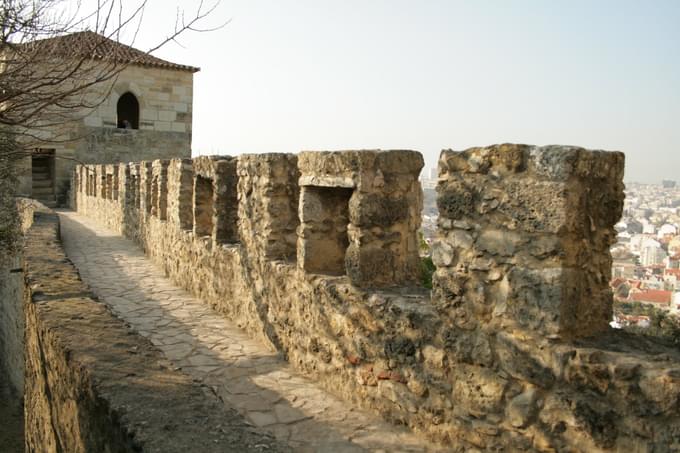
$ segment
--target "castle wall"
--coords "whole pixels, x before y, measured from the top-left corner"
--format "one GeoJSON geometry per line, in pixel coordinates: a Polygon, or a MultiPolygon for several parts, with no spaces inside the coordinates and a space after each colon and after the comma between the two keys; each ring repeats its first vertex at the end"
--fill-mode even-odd
{"type": "Polygon", "coordinates": [[[271,437],[256,430],[234,410],[229,408],[213,393],[172,367],[149,341],[135,332],[95,299],[65,255],[59,239],[59,222],[56,214],[43,208],[36,211],[34,224],[27,233],[24,261],[23,300],[11,302],[23,307],[25,319],[25,438],[26,452],[164,452],[289,451],[287,447],[278,445],[271,437]]]}
{"type": "MultiPolygon", "coordinates": [[[[107,187],[87,191],[81,181],[73,202],[76,209],[135,239],[174,281],[286,356],[293,365],[314,377],[330,391],[445,443],[462,447],[515,450],[650,451],[680,441],[680,379],[677,350],[608,329],[612,298],[607,285],[611,264],[608,249],[623,201],[623,155],[566,147],[499,146],[441,154],[438,193],[441,226],[432,257],[437,265],[432,293],[418,286],[416,236],[422,203],[417,177],[423,162],[420,154],[406,151],[272,154],[140,162],[141,178],[120,183],[118,200],[106,199],[107,187]],[[124,192],[139,193],[140,203],[124,192]]],[[[103,166],[78,167],[75,177],[106,172],[103,166]]],[[[133,174],[135,166],[122,164],[119,175],[133,174]]]]}
{"type": "Polygon", "coordinates": [[[24,320],[22,307],[23,293],[23,276],[21,272],[21,253],[14,256],[0,256],[0,300],[4,302],[0,306],[0,380],[7,381],[12,392],[20,396],[23,391],[23,364],[24,360],[23,353],[24,349],[23,343],[24,320]]]}
{"type": "MultiPolygon", "coordinates": [[[[25,327],[23,302],[24,294],[23,251],[22,247],[18,247],[12,254],[0,253],[0,308],[0,380],[7,382],[9,389],[14,395],[23,395],[24,381],[24,351],[25,347],[24,340],[25,327]]],[[[17,209],[20,220],[20,228],[24,234],[33,224],[33,214],[36,209],[45,209],[42,205],[32,200],[24,199],[17,199],[17,209]]]]}

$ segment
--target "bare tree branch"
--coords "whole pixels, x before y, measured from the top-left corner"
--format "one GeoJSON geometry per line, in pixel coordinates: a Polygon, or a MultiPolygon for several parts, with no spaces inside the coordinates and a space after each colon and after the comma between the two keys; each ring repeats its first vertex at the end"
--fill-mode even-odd
{"type": "MultiPolygon", "coordinates": [[[[201,32],[214,30],[224,27],[228,21],[214,27],[206,26],[206,20],[216,13],[220,0],[200,0],[195,8],[188,12],[178,10],[174,24],[170,23],[167,31],[161,30],[155,43],[144,51],[137,51],[128,47],[134,45],[143,23],[148,0],[97,0],[91,11],[79,0],[74,4],[67,4],[66,0],[3,0],[0,4],[0,250],[15,240],[11,233],[15,223],[11,215],[4,218],[1,213],[13,213],[11,205],[20,162],[33,154],[36,149],[80,139],[69,125],[81,120],[108,99],[119,75],[128,67],[149,61],[151,53],[189,32],[201,32]],[[73,39],[74,33],[90,31],[96,39],[73,39]],[[120,42],[123,36],[133,36],[127,47],[120,42]]],[[[81,163],[78,159],[68,156],[54,156],[81,163]]]]}

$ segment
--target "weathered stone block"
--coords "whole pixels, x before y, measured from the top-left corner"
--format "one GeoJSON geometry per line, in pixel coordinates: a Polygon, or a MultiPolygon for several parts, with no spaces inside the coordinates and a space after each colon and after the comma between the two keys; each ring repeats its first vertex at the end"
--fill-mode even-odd
{"type": "Polygon", "coordinates": [[[237,191],[238,178],[236,172],[236,159],[226,156],[203,156],[193,160],[194,184],[194,233],[201,236],[210,236],[216,244],[238,243],[239,239],[237,221],[238,202],[237,191]]]}
{"type": "Polygon", "coordinates": [[[538,408],[536,404],[537,396],[537,392],[531,388],[513,398],[509,403],[506,410],[508,421],[511,425],[517,428],[523,428],[529,425],[538,412],[538,408]]]}
{"type": "Polygon", "coordinates": [[[420,224],[420,210],[422,206],[422,194],[417,178],[423,164],[422,155],[412,151],[343,151],[339,152],[302,152],[298,158],[302,194],[300,208],[301,224],[300,231],[299,260],[302,268],[309,271],[320,268],[318,264],[312,264],[316,255],[332,249],[333,262],[337,262],[342,250],[345,272],[355,285],[380,287],[403,285],[414,281],[419,277],[417,235],[420,224]],[[339,202],[347,211],[341,215],[329,211],[326,205],[339,202]],[[322,199],[319,194],[332,192],[346,194],[342,200],[322,199]],[[335,232],[347,233],[347,240],[338,236],[335,232]],[[346,222],[343,228],[338,227],[338,221],[346,222]]]}
{"type": "Polygon", "coordinates": [[[237,167],[239,203],[238,213],[240,233],[250,238],[254,247],[261,252],[264,258],[288,261],[295,261],[297,254],[297,229],[300,223],[298,211],[300,192],[298,185],[299,174],[297,168],[297,156],[280,153],[270,153],[257,155],[239,155],[237,167]]]}
{"type": "Polygon", "coordinates": [[[507,386],[507,381],[490,369],[482,367],[467,365],[461,365],[455,372],[453,387],[453,398],[463,406],[466,411],[473,415],[476,415],[497,410],[504,397],[507,386]]]}
{"type": "Polygon", "coordinates": [[[151,215],[158,217],[159,220],[167,220],[168,190],[168,160],[157,160],[152,162],[151,198],[151,215]]]}
{"type": "Polygon", "coordinates": [[[349,223],[349,200],[352,195],[352,190],[342,188],[306,186],[302,188],[300,199],[300,215],[302,224],[300,230],[300,244],[298,248],[298,259],[301,267],[308,272],[341,275],[345,274],[345,257],[349,242],[347,231],[347,227],[349,223]]]}
{"type": "Polygon", "coordinates": [[[345,257],[345,265],[348,275],[352,281],[358,284],[369,285],[379,282],[385,282],[390,283],[395,281],[394,260],[394,254],[387,250],[381,248],[367,247],[360,248],[353,244],[348,247],[345,257]]]}
{"type": "Polygon", "coordinates": [[[517,173],[525,170],[527,163],[527,152],[531,147],[527,145],[503,144],[487,147],[483,147],[471,148],[465,151],[465,154],[457,153],[447,150],[443,151],[440,157],[439,163],[440,167],[440,176],[446,177],[451,174],[459,172],[480,173],[484,174],[489,173],[496,175],[512,173],[517,173]]]}
{"type": "Polygon", "coordinates": [[[190,231],[193,229],[193,168],[191,159],[172,159],[168,166],[168,217],[169,221],[178,226],[181,230],[190,231]]]}
{"type": "MultiPolygon", "coordinates": [[[[536,329],[550,336],[587,336],[606,329],[611,315],[611,297],[608,286],[611,263],[608,249],[615,236],[613,226],[620,216],[623,202],[623,155],[563,146],[537,147],[505,144],[459,152],[443,151],[440,158],[441,172],[437,189],[442,233],[434,254],[440,266],[469,275],[468,288],[475,288],[487,281],[499,281],[508,288],[507,293],[493,293],[494,317],[503,323],[514,322],[523,328],[536,329]],[[447,248],[441,244],[446,243],[452,250],[442,255],[447,248]]],[[[434,285],[438,293],[447,294],[447,279],[444,273],[436,272],[434,285]]]]}
{"type": "Polygon", "coordinates": [[[404,221],[408,219],[409,211],[409,206],[406,199],[402,198],[393,199],[383,194],[365,194],[367,195],[353,197],[350,203],[351,220],[353,224],[359,227],[367,226],[372,227],[388,227],[400,221],[404,221]]]}

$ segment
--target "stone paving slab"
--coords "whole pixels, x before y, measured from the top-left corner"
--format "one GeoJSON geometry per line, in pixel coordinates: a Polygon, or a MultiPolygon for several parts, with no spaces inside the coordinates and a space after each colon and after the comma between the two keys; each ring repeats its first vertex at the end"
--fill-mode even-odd
{"type": "Polygon", "coordinates": [[[206,304],[172,283],[160,268],[153,264],[133,242],[120,236],[93,220],[72,211],[60,211],[62,240],[67,254],[79,270],[82,278],[113,312],[154,343],[175,366],[196,380],[210,386],[227,405],[235,408],[252,423],[269,431],[299,452],[358,452],[362,451],[411,452],[445,451],[404,428],[388,424],[372,413],[359,409],[327,392],[291,367],[282,357],[251,338],[234,324],[215,312],[206,304]]]}

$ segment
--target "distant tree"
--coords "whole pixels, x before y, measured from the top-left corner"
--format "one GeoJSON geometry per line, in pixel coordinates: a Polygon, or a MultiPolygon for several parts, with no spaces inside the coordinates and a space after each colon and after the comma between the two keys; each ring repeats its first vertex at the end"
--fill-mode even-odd
{"type": "Polygon", "coordinates": [[[650,305],[637,302],[622,302],[615,305],[615,312],[621,314],[636,316],[647,316],[649,319],[649,327],[641,327],[633,325],[625,327],[625,330],[633,333],[660,338],[675,345],[680,345],[680,316],[668,314],[665,310],[663,310],[650,305]]]}
{"type": "Polygon", "coordinates": [[[14,198],[14,192],[16,185],[16,175],[14,171],[14,167],[10,162],[14,159],[10,157],[16,148],[12,135],[0,132],[0,267],[3,266],[7,253],[13,251],[18,246],[19,224],[14,198]]]}
{"type": "Polygon", "coordinates": [[[432,283],[434,272],[436,271],[436,267],[433,262],[431,256],[426,256],[421,258],[421,283],[424,287],[428,289],[432,289],[432,283]]]}
{"type": "Polygon", "coordinates": [[[418,232],[419,252],[421,256],[426,256],[430,255],[431,251],[431,248],[426,239],[422,230],[419,230],[418,232]]]}
{"type": "Polygon", "coordinates": [[[431,248],[426,240],[422,230],[421,229],[418,233],[420,260],[420,277],[421,283],[425,288],[432,289],[432,283],[433,275],[436,269],[431,256],[431,248]]]}

